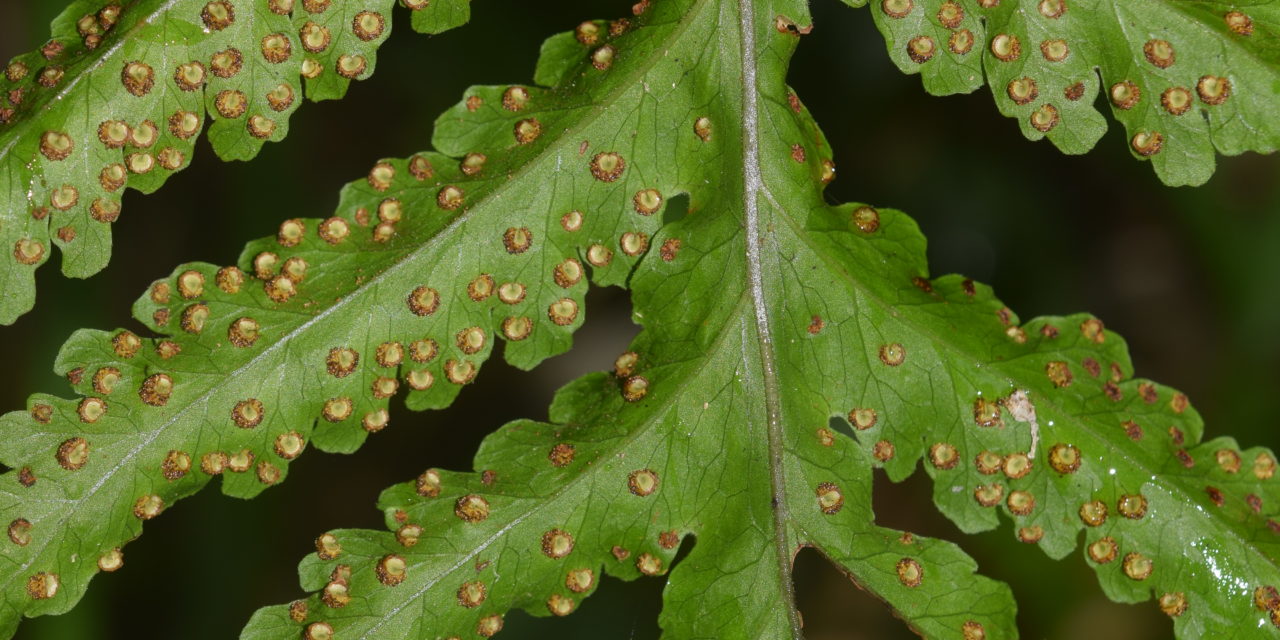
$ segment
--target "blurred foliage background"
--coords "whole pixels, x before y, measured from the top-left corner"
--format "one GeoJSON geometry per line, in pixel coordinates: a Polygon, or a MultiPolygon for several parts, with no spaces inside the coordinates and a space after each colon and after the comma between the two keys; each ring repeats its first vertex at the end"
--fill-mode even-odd
{"type": "MultiPolygon", "coordinates": [[[[1246,445],[1280,446],[1273,420],[1280,411],[1280,298],[1280,157],[1221,158],[1214,180],[1199,189],[1166,189],[1145,164],[1132,160],[1117,126],[1087,156],[1064,157],[1047,142],[1026,142],[1014,122],[998,115],[986,88],[972,95],[934,98],[892,66],[867,11],[815,0],[813,33],[803,38],[789,80],[823,127],[835,151],[839,178],[827,189],[831,202],[858,200],[902,209],[915,216],[929,239],[932,274],[959,272],[991,284],[1022,317],[1088,310],[1128,338],[1138,373],[1184,389],[1207,419],[1209,435],[1232,433],[1246,445]]],[[[254,162],[223,164],[204,143],[191,164],[151,197],[128,192],[115,232],[116,254],[107,270],[87,280],[67,281],[52,263],[41,270],[37,308],[12,327],[0,327],[0,410],[20,409],[32,391],[70,392],[50,368],[60,343],[77,327],[133,327],[128,307],[152,280],[188,260],[233,264],[246,240],[272,234],[285,217],[330,215],[342,183],[360,177],[381,157],[402,157],[428,147],[434,119],[472,84],[528,83],[542,39],[587,19],[626,16],[631,0],[478,0],[471,25],[433,38],[405,29],[403,10],[371,80],[354,84],[347,99],[300,108],[286,142],[268,145],[254,162]]],[[[313,548],[313,537],[332,527],[382,527],[374,502],[383,487],[409,479],[428,466],[467,470],[480,438],[511,418],[543,418],[554,389],[585,372],[607,368],[635,334],[626,293],[609,288],[588,295],[588,319],[572,350],[530,373],[513,370],[496,357],[448,411],[421,414],[393,409],[392,425],[352,456],[311,453],[291,468],[289,481],[248,502],[221,496],[216,483],[147,526],[145,537],[127,547],[124,570],[97,578],[72,614],[25,621],[17,635],[23,640],[176,637],[187,639],[233,638],[256,607],[297,598],[296,562],[313,548]]],[[[1152,602],[1133,606],[1107,602],[1080,556],[1052,563],[1038,549],[1017,543],[1010,525],[975,537],[962,534],[932,509],[928,483],[920,473],[899,486],[879,478],[875,488],[879,523],[957,541],[977,558],[983,573],[1013,584],[1024,638],[1167,639],[1172,626],[1152,602]]],[[[662,583],[656,579],[627,584],[611,579],[571,617],[560,621],[511,613],[503,638],[657,638],[662,583]]],[[[811,640],[915,637],[876,600],[860,592],[813,553],[804,552],[797,563],[800,605],[811,640]]],[[[43,44],[62,1],[2,0],[0,59],[43,44]]]]}

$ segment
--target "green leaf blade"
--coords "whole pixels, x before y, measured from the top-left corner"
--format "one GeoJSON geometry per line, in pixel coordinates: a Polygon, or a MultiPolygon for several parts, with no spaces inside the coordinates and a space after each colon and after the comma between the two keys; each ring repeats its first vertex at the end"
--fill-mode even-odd
{"type": "Polygon", "coordinates": [[[5,575],[6,619],[71,606],[93,569],[63,570],[63,558],[105,554],[141,530],[132,508],[149,514],[151,494],[170,504],[211,479],[196,468],[169,480],[167,455],[222,453],[244,470],[224,472],[224,492],[247,497],[282,479],[299,446],[349,452],[383,424],[388,385],[425,387],[406,398],[411,409],[447,405],[506,333],[508,361],[525,368],[564,350],[582,318],[586,280],[631,287],[642,332],[616,376],[588,375],[558,394],[548,423],[516,422],[485,441],[472,474],[432,471],[383,495],[390,532],[338,530],[302,566],[303,588],[323,591],[297,606],[259,613],[244,637],[295,637],[333,627],[342,638],[488,633],[516,606],[543,615],[569,612],[608,574],[627,579],[670,574],[661,623],[670,636],[798,637],[789,563],[802,546],[815,546],[927,637],[1013,635],[1014,606],[1007,587],[974,574],[974,563],[948,544],[879,528],[869,505],[873,466],[900,481],[924,458],[944,511],[968,531],[988,530],[1009,516],[1023,542],[1038,542],[1055,558],[1110,536],[1116,557],[1092,561],[1108,594],[1124,602],[1163,597],[1183,635],[1257,627],[1274,636],[1246,588],[1277,584],[1273,454],[1223,441],[1197,448],[1203,425],[1177,392],[1135,379],[1122,341],[1088,316],[1019,321],[985,288],[956,277],[928,279],[922,233],[905,214],[861,205],[828,206],[821,187],[831,177],[830,148],[782,79],[796,37],[775,27],[778,14],[806,30],[804,4],[671,0],[589,44],[556,38],[538,75],[558,77],[561,87],[545,90],[478,87],[437,123],[437,153],[386,161],[345,190],[335,219],[286,221],[278,237],[251,244],[239,264],[245,280],[223,289],[212,265],[186,265],[139,301],[134,313],[162,337],[143,341],[126,357],[108,334],[77,334],[59,363],[83,394],[110,402],[106,417],[80,423],[81,400],[32,399],[51,407],[46,426],[20,411],[1,419],[17,441],[0,449],[12,488],[5,510],[35,513],[38,531],[92,531],[75,551],[42,543],[15,551],[21,566],[5,575]],[[67,469],[63,447],[74,436],[91,439],[90,468],[67,469]],[[124,381],[113,395],[91,386],[102,368],[119,367],[124,381]],[[171,376],[174,388],[162,406],[147,403],[157,371],[171,376]],[[261,401],[267,419],[248,428],[235,423],[248,399],[261,401]],[[688,215],[664,225],[661,207],[688,193],[688,215]],[[1109,511],[1094,527],[1081,520],[1080,507],[1097,499],[1109,511]],[[1079,467],[1048,463],[1059,444],[1077,448],[1079,467]],[[435,358],[409,364],[415,340],[435,340],[435,358]],[[56,510],[46,491],[70,495],[76,509],[56,510]],[[378,357],[389,341],[406,350],[389,366],[378,357]],[[828,428],[832,416],[852,422],[852,440],[828,428]],[[554,543],[560,530],[574,538],[574,550],[561,555],[554,543]],[[45,599],[49,575],[58,575],[64,590],[45,599]],[[242,317],[254,317],[256,340],[246,340],[242,317]],[[1211,548],[1191,544],[1202,539],[1232,542],[1211,548]],[[1166,522],[1184,537],[1161,538],[1166,522]],[[733,25],[747,24],[756,46],[733,25]]]}
{"type": "MultiPolygon", "coordinates": [[[[1264,449],[1237,450],[1227,439],[1199,446],[1204,426],[1184,395],[1135,377],[1123,340],[1088,315],[1020,321],[985,287],[955,276],[929,279],[919,228],[901,212],[858,204],[829,207],[820,193],[830,153],[819,131],[781,81],[795,37],[773,27],[783,14],[803,33],[805,8],[777,3],[755,9],[756,55],[739,54],[738,12],[752,3],[655,3],[638,28],[610,41],[615,61],[598,77],[589,67],[603,41],[581,50],[576,69],[560,58],[541,63],[542,75],[595,98],[589,122],[571,135],[619,152],[642,181],[626,185],[690,194],[689,214],[652,234],[647,254],[627,280],[643,330],[620,363],[620,376],[589,375],[562,389],[552,406],[550,423],[512,422],[484,442],[471,475],[430,469],[417,481],[388,489],[380,503],[392,531],[423,530],[411,545],[376,532],[333,531],[345,555],[304,560],[303,587],[350,590],[351,602],[338,607],[313,594],[293,627],[249,625],[245,637],[271,638],[330,629],[343,637],[390,638],[471,634],[512,608],[538,611],[580,599],[565,583],[579,568],[623,577],[670,573],[660,623],[670,637],[796,637],[788,563],[801,546],[815,546],[926,637],[1013,637],[1014,606],[1007,587],[973,574],[976,566],[953,546],[876,527],[870,501],[872,467],[901,481],[924,459],[939,507],[965,531],[985,531],[1011,519],[1015,544],[1040,544],[1053,558],[1083,552],[1109,596],[1124,603],[1158,599],[1182,637],[1249,629],[1273,638],[1278,631],[1254,605],[1253,590],[1277,584],[1274,456],[1264,449]],[[574,550],[562,558],[546,556],[539,541],[558,530],[573,536],[574,550]],[[372,569],[391,555],[404,562],[406,582],[390,584],[372,569]],[[485,600],[459,606],[460,588],[484,582],[485,600]],[[851,422],[852,440],[827,427],[833,416],[851,422]],[[692,541],[694,549],[673,568],[673,549],[692,541]],[[573,459],[557,467],[564,445],[572,446],[573,459]],[[350,580],[332,571],[345,564],[354,571],[350,580]],[[483,500],[483,519],[467,509],[483,500]]],[[[511,178],[531,192],[556,175],[527,172],[511,178]]],[[[543,47],[554,57],[572,49],[566,35],[543,47]]],[[[463,148],[447,131],[436,142],[463,148]]],[[[596,273],[597,284],[613,282],[611,272],[596,273]]]]}
{"type": "MultiPolygon", "coordinates": [[[[702,77],[677,81],[686,65],[699,64],[700,73],[737,73],[732,35],[710,44],[697,36],[735,14],[726,4],[656,3],[650,26],[612,39],[620,58],[602,75],[586,65],[593,49],[578,47],[577,73],[560,59],[539,65],[586,94],[602,97],[585,113],[602,115],[572,135],[621,154],[628,163],[624,198],[642,187],[692,195],[689,215],[649,237],[647,256],[630,278],[638,317],[647,327],[632,349],[642,358],[634,366],[649,384],[639,395],[636,378],[589,375],[561,390],[551,408],[552,425],[523,421],[508,425],[482,444],[472,475],[428,469],[418,481],[390,488],[379,501],[390,528],[402,536],[347,530],[330,532],[342,552],[303,560],[303,585],[322,594],[258,614],[242,636],[257,639],[333,631],[340,637],[401,638],[479,634],[512,607],[542,615],[574,609],[603,573],[627,579],[671,573],[660,623],[669,637],[792,637],[794,613],[788,573],[779,571],[804,544],[818,546],[930,637],[957,634],[967,623],[997,633],[1012,630],[1013,605],[1006,587],[972,574],[976,567],[953,546],[876,527],[870,516],[870,459],[847,442],[837,450],[846,464],[821,466],[811,460],[819,447],[813,431],[788,431],[784,462],[787,494],[778,497],[794,511],[775,538],[771,457],[762,451],[768,425],[760,403],[760,343],[746,280],[706,275],[742,272],[746,239],[734,198],[742,176],[717,170],[740,152],[733,129],[740,103],[720,97],[702,77]],[[847,504],[832,515],[823,514],[807,477],[844,486],[847,504]],[[907,585],[899,575],[898,562],[914,558],[932,564],[923,583],[907,585]],[[406,567],[403,583],[380,579],[376,567],[393,556],[406,567]],[[703,142],[693,124],[704,113],[719,127],[703,142]],[[573,550],[560,557],[551,543],[561,534],[573,538],[573,550]],[[677,146],[693,160],[673,163],[664,144],[677,146]],[[593,580],[580,594],[574,587],[586,570],[593,580]],[[670,565],[684,544],[693,547],[674,569],[670,565]],[[349,592],[351,601],[338,603],[324,593],[349,592]],[[483,497],[482,519],[467,509],[483,497]],[[631,104],[651,101],[638,116],[631,104]],[[283,622],[291,609],[297,616],[292,627],[283,622]],[[674,88],[660,101],[647,96],[674,88]],[[405,545],[404,531],[421,532],[405,545]],[[647,134],[663,141],[653,148],[647,134]]],[[[613,185],[596,183],[575,201],[588,203],[613,185]]],[[[788,166],[770,162],[764,169],[771,178],[791,177],[788,166]]],[[[554,56],[572,46],[564,35],[543,48],[554,56]]],[[[811,185],[821,169],[818,161],[802,167],[811,185]]],[[[538,176],[530,174],[512,178],[532,189],[538,176]]],[[[792,44],[773,41],[769,51],[788,53],[792,44]]],[[[612,271],[595,271],[596,283],[611,282],[612,271]]],[[[586,215],[609,210],[606,205],[581,206],[586,215]]],[[[789,118],[778,118],[785,136],[794,133],[789,118]]],[[[457,144],[438,134],[437,144],[457,144]]]]}
{"type": "Polygon", "coordinates": [[[921,73],[925,89],[935,95],[970,92],[985,82],[990,86],[1000,113],[1017,119],[1022,133],[1032,141],[1047,137],[1066,154],[1085,154],[1100,138],[1108,125],[1094,104],[1100,91],[1125,131],[1131,153],[1139,160],[1149,160],[1160,179],[1171,186],[1204,184],[1214,172],[1215,154],[1272,153],[1280,142],[1280,133],[1269,116],[1276,107],[1275,86],[1280,68],[1280,7],[1270,1],[1241,6],[1217,2],[1171,4],[1154,1],[1116,3],[1096,0],[944,1],[891,0],[871,4],[870,12],[885,38],[890,58],[905,73],[921,73]]]}
{"type": "MultiPolygon", "coordinates": [[[[150,194],[190,162],[199,135],[206,130],[216,154],[224,160],[252,160],[267,141],[280,141],[288,134],[288,120],[306,95],[315,100],[341,98],[351,81],[372,75],[377,49],[390,34],[393,0],[330,1],[148,0],[127,5],[103,0],[72,3],[53,23],[51,45],[11,59],[0,82],[0,199],[0,245],[5,248],[0,284],[0,323],[8,324],[34,305],[34,270],[49,259],[55,245],[63,253],[62,270],[69,277],[87,278],[105,267],[111,251],[110,225],[121,215],[121,193],[126,186],[150,194]]],[[[412,19],[434,33],[464,23],[467,15],[447,2],[414,10],[412,19]]]]}

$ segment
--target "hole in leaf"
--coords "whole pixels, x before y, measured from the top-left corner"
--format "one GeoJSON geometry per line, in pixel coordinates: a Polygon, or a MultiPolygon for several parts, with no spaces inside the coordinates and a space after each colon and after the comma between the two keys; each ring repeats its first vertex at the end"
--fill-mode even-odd
{"type": "Polygon", "coordinates": [[[669,225],[682,219],[687,215],[690,201],[689,197],[687,193],[681,193],[671,197],[668,201],[663,213],[663,221],[664,225],[669,225]]]}
{"type": "Polygon", "coordinates": [[[857,441],[854,430],[848,421],[844,418],[840,416],[834,416],[829,419],[828,427],[832,430],[848,437],[857,441]]]}
{"type": "MultiPolygon", "coordinates": [[[[875,469],[874,474],[872,499],[876,525],[918,535],[955,541],[964,541],[967,537],[932,505],[932,481],[927,474],[916,472],[900,483],[891,482],[882,469],[875,469]]],[[[1011,545],[1013,536],[1005,530],[1001,530],[1008,538],[1011,545]]]]}
{"type": "Polygon", "coordinates": [[[916,637],[901,620],[894,617],[890,609],[881,600],[859,588],[834,565],[815,550],[807,548],[798,553],[793,573],[795,583],[797,606],[803,616],[805,635],[809,640],[907,640],[916,637]]]}
{"type": "Polygon", "coordinates": [[[662,605],[662,590],[665,586],[665,578],[644,578],[628,582],[604,574],[597,589],[588,597],[581,600],[572,615],[565,618],[547,617],[535,617],[521,610],[512,611],[506,617],[501,637],[505,640],[534,640],[546,638],[557,638],[563,640],[595,640],[599,638],[615,638],[631,640],[651,640],[661,636],[657,621],[662,605]]]}
{"type": "MultiPolygon", "coordinates": [[[[546,400],[520,417],[545,417],[556,390],[583,375],[599,371],[612,371],[617,357],[626,350],[641,328],[631,320],[632,309],[628,292],[618,287],[592,287],[588,290],[583,306],[585,313],[585,323],[574,333],[572,349],[567,353],[550,358],[537,367],[534,374],[522,374],[525,383],[534,385],[538,396],[546,400]]],[[[490,362],[501,359],[495,355],[490,362]]]]}
{"type": "Polygon", "coordinates": [[[1060,561],[1052,560],[1036,545],[1017,542],[1010,520],[1002,516],[998,528],[974,535],[964,534],[932,505],[933,480],[926,474],[918,471],[900,483],[890,482],[882,470],[876,469],[873,483],[873,504],[876,525],[956,543],[978,563],[978,574],[1012,585],[1019,609],[1017,619],[1021,637],[1057,639],[1080,638],[1080,629],[1107,629],[1106,637],[1146,640],[1173,637],[1171,620],[1162,614],[1154,601],[1128,605],[1109,601],[1101,591],[1095,572],[1085,564],[1078,549],[1060,561]]]}

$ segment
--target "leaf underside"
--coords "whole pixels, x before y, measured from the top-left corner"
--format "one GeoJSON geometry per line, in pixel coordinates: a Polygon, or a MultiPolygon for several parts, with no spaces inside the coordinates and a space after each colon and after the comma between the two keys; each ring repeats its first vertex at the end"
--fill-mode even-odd
{"type": "MultiPolygon", "coordinates": [[[[9,324],[32,307],[35,296],[34,272],[59,246],[64,275],[84,278],[105,267],[111,251],[111,224],[120,216],[122,189],[127,186],[149,194],[189,163],[200,132],[206,128],[214,151],[224,160],[252,159],[266,141],[281,141],[288,132],[288,118],[306,97],[317,100],[341,98],[352,80],[366,79],[373,73],[377,47],[390,35],[392,0],[76,0],[52,22],[52,37],[41,49],[11,58],[0,79],[0,290],[0,323],[9,324]]],[[[414,29],[434,34],[464,23],[469,17],[469,0],[419,1],[411,19],[414,29]]]]}
{"type": "Polygon", "coordinates": [[[1046,137],[1065,154],[1083,154],[1093,147],[1108,126],[1096,106],[1099,92],[1125,130],[1132,156],[1150,161],[1160,180],[1171,186],[1204,184],[1214,172],[1215,152],[1233,156],[1248,151],[1271,153],[1280,145],[1280,128],[1273,117],[1280,105],[1280,4],[1271,0],[1248,2],[1167,2],[1159,0],[843,0],[852,7],[868,4],[875,22],[885,38],[889,56],[904,73],[920,73],[926,91],[935,95],[969,93],[988,83],[1000,113],[1017,119],[1024,136],[1034,141],[1046,137]]]}
{"type": "Polygon", "coordinates": [[[410,409],[444,407],[475,374],[501,336],[506,360],[524,369],[566,349],[583,318],[587,281],[632,288],[636,319],[646,327],[612,375],[588,375],[559,392],[547,423],[513,422],[485,440],[471,474],[428,469],[418,480],[386,490],[381,501],[391,532],[333,531],[302,564],[302,587],[319,595],[257,613],[242,638],[426,638],[491,634],[509,608],[545,615],[569,613],[606,572],[625,578],[670,572],[661,624],[670,637],[798,637],[789,566],[800,547],[814,547],[926,637],[1004,638],[1016,635],[1012,595],[952,544],[876,527],[871,507],[871,468],[880,466],[899,481],[924,457],[939,507],[966,531],[991,529],[1005,511],[1020,538],[1065,557],[1085,528],[1086,556],[1110,597],[1131,603],[1159,596],[1181,634],[1277,635],[1254,601],[1255,588],[1277,584],[1274,456],[1221,439],[1200,445],[1202,422],[1180,393],[1133,377],[1124,342],[1087,315],[1020,322],[985,287],[954,276],[928,279],[919,229],[899,211],[824,203],[821,188],[835,174],[826,141],[782,78],[797,38],[774,28],[778,14],[807,24],[806,3],[794,1],[659,0],[625,21],[591,22],[546,42],[533,87],[477,87],[437,121],[433,152],[381,163],[344,190],[335,217],[284,221],[277,236],[249,244],[237,267],[184,264],[138,299],[134,313],[158,338],[126,332],[77,332],[56,361],[83,397],[34,396],[26,410],[1,417],[0,459],[15,470],[0,477],[0,508],[12,522],[0,582],[7,630],[25,616],[67,611],[99,570],[118,567],[118,549],[164,508],[221,474],[224,492],[246,498],[285,478],[288,463],[307,446],[346,452],[386,425],[388,396],[403,390],[410,409]],[[664,204],[687,193],[688,215],[664,225],[664,204]],[[829,429],[829,420],[848,416],[857,438],[829,429]],[[674,568],[679,546],[692,549],[674,568]]]}

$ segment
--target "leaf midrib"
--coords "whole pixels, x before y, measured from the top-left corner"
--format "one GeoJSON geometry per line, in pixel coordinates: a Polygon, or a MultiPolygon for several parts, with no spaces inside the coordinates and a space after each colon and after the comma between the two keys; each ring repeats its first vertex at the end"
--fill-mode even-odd
{"type": "Polygon", "coordinates": [[[766,423],[773,523],[774,557],[791,637],[803,639],[802,625],[797,608],[792,568],[792,550],[789,545],[788,527],[791,520],[787,498],[784,458],[785,452],[785,438],[781,407],[781,394],[773,348],[774,342],[764,284],[761,247],[765,238],[761,232],[759,202],[760,193],[766,190],[760,164],[760,152],[758,68],[754,0],[738,0],[741,49],[743,115],[741,125],[745,263],[760,357],[760,368],[766,423]]]}

